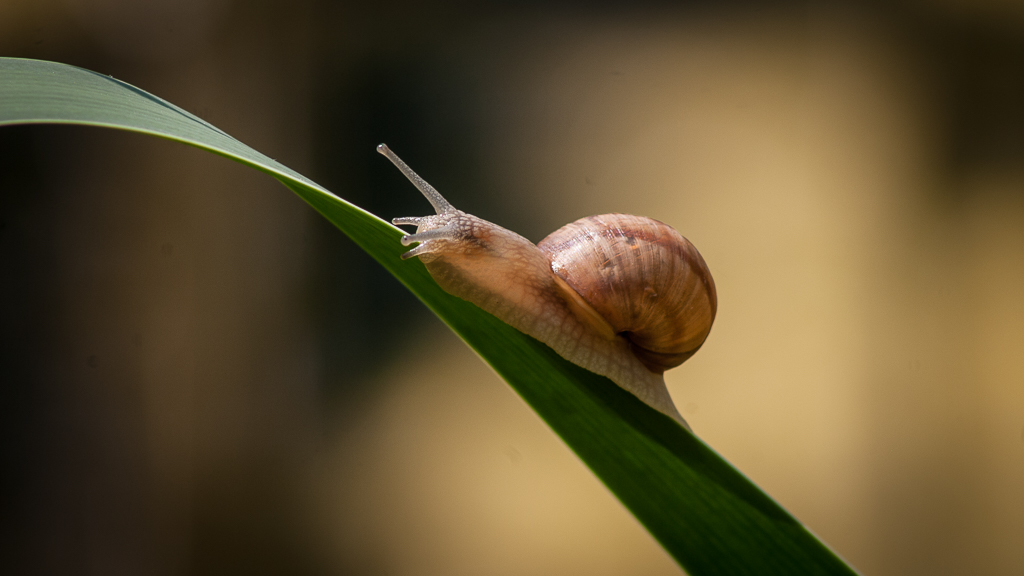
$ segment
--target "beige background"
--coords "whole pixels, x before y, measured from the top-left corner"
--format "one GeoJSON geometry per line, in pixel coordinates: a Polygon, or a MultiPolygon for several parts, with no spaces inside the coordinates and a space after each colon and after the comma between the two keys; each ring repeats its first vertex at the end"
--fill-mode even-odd
{"type": "MultiPolygon", "coordinates": [[[[467,8],[454,5],[370,7],[329,3],[9,1],[0,6],[0,50],[3,54],[60,60],[114,75],[195,112],[242,140],[387,218],[420,213],[428,207],[372,149],[384,140],[458,206],[537,239],[582,215],[618,211],[648,215],[672,224],[698,246],[714,274],[721,299],[717,323],[701,353],[668,375],[670,391],[696,432],[865,574],[1016,574],[1024,568],[1024,14],[1014,3],[903,3],[894,8],[716,5],[670,9],[467,8]]],[[[536,416],[478,359],[301,202],[269,178],[205,153],[142,137],[80,128],[0,129],[4,155],[4,358],[10,376],[5,423],[15,483],[3,524],[17,573],[672,574],[679,568],[536,416]]]]}

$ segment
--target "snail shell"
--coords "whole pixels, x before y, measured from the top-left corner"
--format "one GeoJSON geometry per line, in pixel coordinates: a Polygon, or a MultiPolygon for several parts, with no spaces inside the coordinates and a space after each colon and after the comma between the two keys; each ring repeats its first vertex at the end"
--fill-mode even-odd
{"type": "Polygon", "coordinates": [[[673,228],[659,221],[644,217],[621,214],[608,214],[582,218],[555,231],[537,245],[548,256],[553,271],[578,293],[621,335],[629,340],[634,354],[651,371],[659,374],[682,363],[698,350],[709,334],[717,308],[717,296],[712,276],[698,250],[673,228]]]}
{"type": "Polygon", "coordinates": [[[644,217],[616,214],[587,217],[560,228],[536,245],[516,233],[454,208],[382,143],[378,148],[413,182],[434,206],[437,215],[394,219],[395,225],[416,225],[417,233],[402,237],[402,245],[419,244],[401,258],[419,257],[443,290],[473,303],[521,331],[547,344],[565,359],[608,378],[649,405],[688,427],[675,407],[664,383],[664,370],[679,365],[699,349],[709,333],[718,307],[713,277],[696,248],[669,225],[644,217]]]}

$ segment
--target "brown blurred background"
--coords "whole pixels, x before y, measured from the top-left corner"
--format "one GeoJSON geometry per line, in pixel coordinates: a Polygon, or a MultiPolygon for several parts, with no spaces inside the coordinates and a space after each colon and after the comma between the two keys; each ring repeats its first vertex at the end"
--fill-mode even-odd
{"type": "MultiPolygon", "coordinates": [[[[671,392],[695,431],[865,574],[1024,574],[1024,5],[1017,0],[800,3],[704,2],[640,4],[336,2],[321,0],[3,0],[0,4],[0,55],[57,60],[115,76],[174,102],[383,218],[424,214],[427,203],[373,148],[385,141],[458,206],[536,239],[584,214],[618,211],[654,216],[677,227],[699,247],[715,275],[721,304],[717,324],[702,352],[668,376],[671,392]]],[[[538,418],[460,342],[349,241],[274,180],[216,156],[153,138],[98,129],[44,126],[0,128],[0,437],[4,456],[1,552],[4,574],[597,574],[674,574],[677,566],[538,418]]]]}

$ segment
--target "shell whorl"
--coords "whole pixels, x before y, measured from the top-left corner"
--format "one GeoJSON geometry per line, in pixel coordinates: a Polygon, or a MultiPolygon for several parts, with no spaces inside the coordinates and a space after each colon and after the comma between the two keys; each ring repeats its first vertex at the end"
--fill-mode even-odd
{"type": "Polygon", "coordinates": [[[550,258],[552,270],[576,291],[620,334],[628,339],[636,356],[651,371],[658,374],[683,362],[697,351],[709,334],[717,309],[717,296],[713,279],[702,257],[693,245],[670,226],[650,218],[620,214],[607,214],[579,219],[557,230],[537,245],[550,258]]]}

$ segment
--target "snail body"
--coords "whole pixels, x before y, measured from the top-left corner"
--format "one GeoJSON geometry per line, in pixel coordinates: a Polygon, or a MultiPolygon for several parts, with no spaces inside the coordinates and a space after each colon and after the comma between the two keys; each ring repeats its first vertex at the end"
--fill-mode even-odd
{"type": "Polygon", "coordinates": [[[454,208],[382,143],[377,149],[391,160],[431,202],[437,215],[393,219],[395,225],[416,225],[416,233],[402,237],[403,246],[419,243],[401,258],[419,257],[439,286],[447,292],[468,301],[545,344],[570,362],[605,376],[652,407],[686,425],[672,401],[664,382],[663,371],[684,362],[702,345],[711,328],[717,308],[717,296],[711,274],[696,248],[670,226],[649,218],[619,214],[586,217],[560,228],[536,245],[516,233],[454,208]]]}

